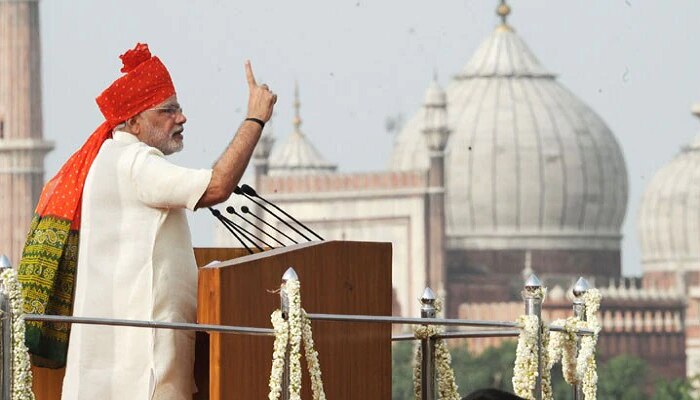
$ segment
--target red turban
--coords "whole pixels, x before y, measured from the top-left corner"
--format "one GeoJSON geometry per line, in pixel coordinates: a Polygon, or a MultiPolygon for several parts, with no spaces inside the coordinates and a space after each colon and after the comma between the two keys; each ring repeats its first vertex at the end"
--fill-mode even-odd
{"type": "MultiPolygon", "coordinates": [[[[91,165],[104,141],[111,137],[112,131],[118,124],[146,110],[156,106],[176,93],[168,71],[158,58],[151,55],[147,45],[139,43],[134,48],[121,55],[123,76],[119,78],[98,96],[96,101],[105,119],[78,151],[74,153],[58,172],[44,187],[34,214],[18,270],[26,313],[60,315],[71,315],[78,251],[82,193],[86,177],[91,165]]],[[[34,356],[34,362],[42,365],[59,367],[65,364],[70,325],[53,323],[27,322],[26,343],[34,356]]]]}
{"type": "Polygon", "coordinates": [[[98,96],[96,100],[101,111],[107,121],[117,124],[122,122],[145,110],[156,106],[176,93],[169,73],[158,57],[152,56],[146,44],[138,43],[135,48],[120,56],[124,66],[121,70],[125,75],[118,79],[98,96]]]}

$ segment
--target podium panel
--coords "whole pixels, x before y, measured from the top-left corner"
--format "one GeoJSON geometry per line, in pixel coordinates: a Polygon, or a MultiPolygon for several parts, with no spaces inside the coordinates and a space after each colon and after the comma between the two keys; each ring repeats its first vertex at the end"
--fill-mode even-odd
{"type": "MultiPolygon", "coordinates": [[[[278,291],[283,273],[289,267],[295,268],[301,283],[302,306],[309,313],[378,315],[391,315],[392,308],[391,263],[391,245],[386,243],[327,241],[307,243],[245,256],[200,268],[199,283],[198,318],[199,323],[262,327],[271,327],[270,314],[281,305],[278,291]]],[[[391,326],[387,324],[321,321],[312,321],[312,327],[327,397],[338,400],[342,399],[385,400],[391,397],[391,326]]],[[[266,398],[272,358],[273,337],[269,337],[214,333],[210,335],[209,370],[209,398],[213,400],[225,399],[242,400],[266,398]]],[[[209,263],[213,260],[240,256],[240,249],[203,249],[194,249],[199,265],[209,263]]],[[[310,382],[304,360],[302,399],[311,399],[310,382]]]]}

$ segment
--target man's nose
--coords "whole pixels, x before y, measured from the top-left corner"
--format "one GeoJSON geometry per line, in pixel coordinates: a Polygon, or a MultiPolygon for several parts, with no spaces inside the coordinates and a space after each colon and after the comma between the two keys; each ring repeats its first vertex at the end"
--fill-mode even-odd
{"type": "Polygon", "coordinates": [[[180,112],[177,116],[176,118],[176,122],[181,125],[186,123],[187,122],[187,118],[184,113],[180,112]]]}

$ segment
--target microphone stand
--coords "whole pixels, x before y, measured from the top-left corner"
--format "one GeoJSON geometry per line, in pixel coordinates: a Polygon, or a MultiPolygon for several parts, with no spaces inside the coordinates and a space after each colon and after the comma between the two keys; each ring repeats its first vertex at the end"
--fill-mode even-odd
{"type": "Polygon", "coordinates": [[[221,215],[219,211],[212,208],[213,207],[208,207],[208,208],[211,212],[224,226],[246,249],[249,253],[249,254],[253,254],[254,253],[251,249],[225,221],[223,220],[221,215]]]}
{"type": "MultiPolygon", "coordinates": [[[[273,212],[266,207],[262,204],[254,199],[254,198],[244,191],[240,191],[240,195],[241,194],[260,207],[265,211],[272,215],[288,227],[308,241],[312,240],[293,226],[273,212]]],[[[233,192],[236,193],[236,191],[233,192]]],[[[243,185],[246,186],[248,185],[243,185]]]]}
{"type": "MultiPolygon", "coordinates": [[[[233,206],[228,206],[226,209],[227,212],[238,217],[247,223],[261,232],[265,235],[273,240],[283,247],[286,247],[286,245],[275,237],[270,234],[251,222],[240,214],[238,214],[233,206]]],[[[259,239],[269,247],[273,247],[267,244],[260,239],[259,239]]]]}
{"type": "Polygon", "coordinates": [[[247,206],[241,206],[241,211],[246,214],[248,214],[252,216],[259,221],[265,225],[271,228],[291,241],[295,244],[298,244],[298,242],[283,232],[272,225],[268,223],[263,219],[252,213],[247,206]]]}
{"type": "Polygon", "coordinates": [[[241,190],[244,194],[248,194],[258,198],[276,209],[309,232],[318,238],[319,240],[324,241],[324,239],[319,235],[302,223],[286,212],[278,206],[268,201],[257,193],[253,188],[246,184],[241,186],[241,190]]]}

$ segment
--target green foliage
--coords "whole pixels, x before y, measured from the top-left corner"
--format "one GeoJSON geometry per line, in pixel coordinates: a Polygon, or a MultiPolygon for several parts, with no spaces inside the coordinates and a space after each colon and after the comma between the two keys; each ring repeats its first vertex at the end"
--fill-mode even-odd
{"type": "MultiPolygon", "coordinates": [[[[476,356],[470,354],[464,346],[451,348],[452,365],[454,370],[460,394],[464,396],[474,390],[489,387],[512,391],[512,384],[513,368],[515,357],[515,343],[508,341],[497,347],[491,348],[476,356]]],[[[414,343],[400,342],[393,345],[392,400],[413,400],[413,369],[414,343]]]]}
{"type": "Polygon", "coordinates": [[[694,391],[693,386],[696,386],[698,382],[698,377],[691,379],[676,379],[669,381],[661,380],[656,382],[655,391],[650,400],[693,400],[698,398],[693,396],[694,391]]]}
{"type": "MultiPolygon", "coordinates": [[[[629,355],[620,355],[599,366],[598,398],[608,400],[694,400],[693,387],[700,387],[700,377],[694,379],[658,380],[654,386],[654,391],[651,397],[645,392],[651,375],[645,361],[637,357],[629,355]]],[[[512,391],[512,378],[516,344],[512,341],[507,341],[497,347],[490,348],[478,355],[471,354],[465,346],[452,347],[450,351],[452,358],[452,363],[460,393],[463,396],[477,389],[489,387],[512,391]]],[[[413,400],[413,372],[414,342],[394,343],[393,352],[392,400],[413,400]]],[[[572,388],[563,379],[560,365],[556,364],[552,371],[553,392],[555,400],[567,400],[572,398],[572,388]]]]}
{"type": "Polygon", "coordinates": [[[455,372],[456,380],[462,395],[465,395],[470,392],[477,389],[489,387],[512,391],[512,385],[513,367],[515,359],[515,342],[508,341],[497,347],[489,348],[479,355],[474,356],[468,352],[465,346],[452,349],[451,353],[453,356],[453,368],[455,372]]]}
{"type": "Polygon", "coordinates": [[[413,370],[414,346],[414,342],[398,342],[393,344],[392,349],[392,400],[413,400],[413,370]]]}
{"type": "Polygon", "coordinates": [[[644,392],[644,389],[647,378],[648,368],[644,360],[638,357],[624,354],[613,358],[599,368],[598,373],[599,378],[598,387],[599,398],[606,399],[631,400],[639,400],[647,397],[644,392]]]}

